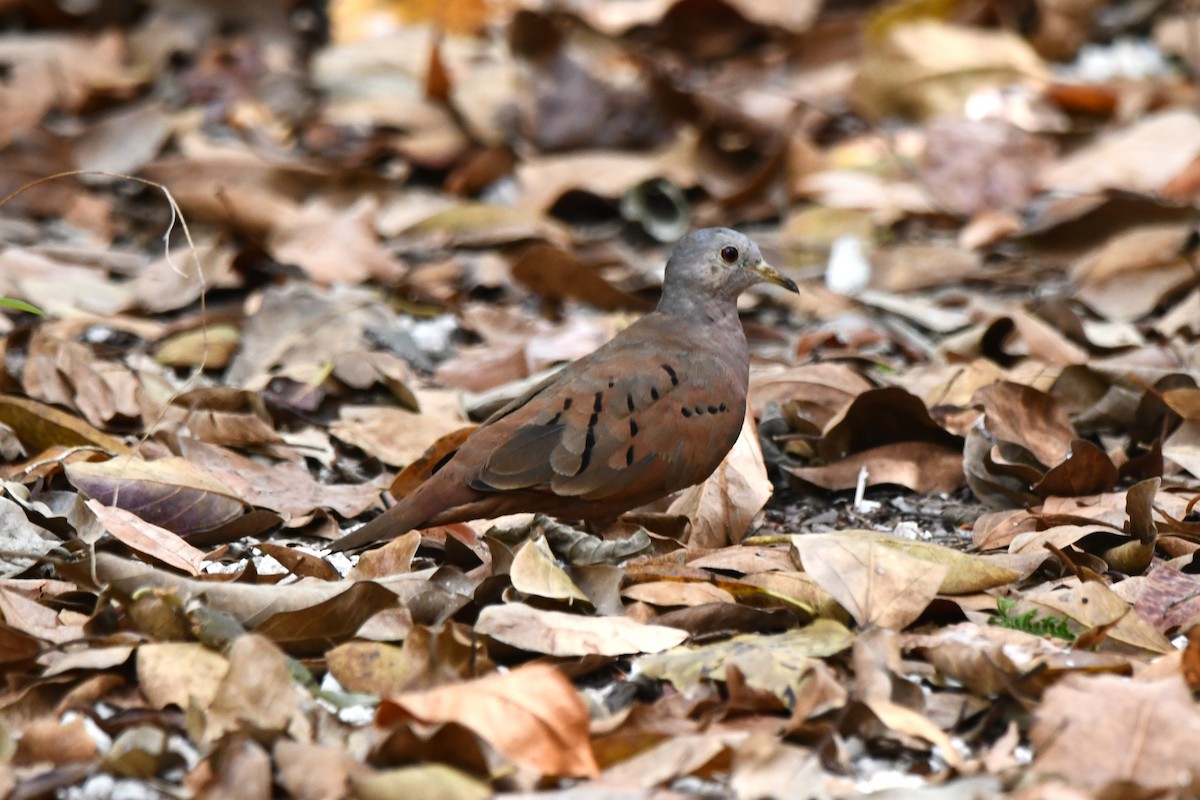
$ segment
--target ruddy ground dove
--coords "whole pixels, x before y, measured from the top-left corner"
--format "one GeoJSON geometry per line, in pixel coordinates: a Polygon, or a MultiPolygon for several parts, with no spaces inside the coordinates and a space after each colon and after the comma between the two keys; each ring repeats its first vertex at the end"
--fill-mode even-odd
{"type": "Polygon", "coordinates": [[[386,512],[333,544],[334,552],[386,541],[413,529],[521,512],[541,512],[568,519],[608,519],[708,478],[733,446],[744,423],[749,367],[747,344],[735,303],[740,292],[763,280],[797,292],[796,285],[763,261],[758,248],[748,237],[727,228],[695,231],[680,242],[667,263],[660,303],[655,311],[639,319],[598,350],[570,364],[490,417],[425,481],[386,512]]]}

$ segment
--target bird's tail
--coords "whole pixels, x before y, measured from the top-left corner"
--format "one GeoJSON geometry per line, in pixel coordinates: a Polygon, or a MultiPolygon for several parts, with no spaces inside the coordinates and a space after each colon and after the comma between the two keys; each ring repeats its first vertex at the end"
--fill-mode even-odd
{"type": "Polygon", "coordinates": [[[330,552],[337,552],[359,549],[366,546],[386,542],[424,524],[437,509],[438,498],[435,492],[425,491],[427,484],[423,484],[382,514],[349,534],[339,539],[331,545],[330,552]],[[428,507],[432,500],[433,508],[428,507]]]}

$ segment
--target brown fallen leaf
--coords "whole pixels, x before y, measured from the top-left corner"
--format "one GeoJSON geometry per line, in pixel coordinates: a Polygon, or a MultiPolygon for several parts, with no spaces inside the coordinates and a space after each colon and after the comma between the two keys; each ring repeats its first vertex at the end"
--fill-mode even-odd
{"type": "Polygon", "coordinates": [[[1134,609],[1104,584],[1092,581],[1072,586],[1068,585],[1024,593],[1024,600],[1048,615],[1064,615],[1088,629],[1111,625],[1107,635],[1111,640],[1144,652],[1160,654],[1173,652],[1174,648],[1168,639],[1134,609]]]}
{"type": "Polygon", "coordinates": [[[590,603],[590,598],[575,582],[565,569],[559,565],[558,560],[551,551],[544,535],[537,535],[524,543],[516,553],[509,570],[509,576],[514,589],[524,594],[554,600],[570,602],[579,601],[590,603]]]}
{"type": "Polygon", "coordinates": [[[1194,111],[1183,108],[1168,108],[1156,113],[1146,115],[1130,126],[1119,127],[1096,139],[1089,145],[1054,163],[1049,164],[1039,179],[1042,187],[1072,194],[1082,194],[1113,188],[1154,195],[1184,170],[1200,152],[1200,119],[1194,111]]]}
{"type": "Polygon", "coordinates": [[[1,395],[0,400],[0,421],[14,430],[20,440],[33,450],[38,451],[57,445],[64,445],[69,447],[92,448],[115,455],[131,455],[132,451],[117,439],[104,433],[81,419],[48,405],[26,398],[13,395],[1,395]]]}
{"type": "Polygon", "coordinates": [[[629,309],[643,311],[651,310],[644,299],[621,290],[605,279],[593,266],[582,261],[570,251],[561,249],[543,241],[526,246],[517,256],[511,267],[513,278],[537,294],[549,300],[577,299],[604,310],[616,310],[629,309]]]}
{"type": "Polygon", "coordinates": [[[362,624],[378,613],[396,606],[399,599],[394,593],[378,583],[370,581],[358,581],[342,592],[319,603],[294,611],[280,611],[256,626],[255,630],[292,653],[306,654],[323,652],[329,644],[353,636],[362,624]]]}
{"type": "MultiPolygon", "coordinates": [[[[853,665],[858,699],[868,707],[884,725],[894,731],[922,739],[937,747],[941,756],[951,765],[961,769],[963,760],[948,735],[920,710],[897,701],[906,695],[900,688],[908,681],[893,673],[891,665],[898,662],[898,635],[893,631],[877,628],[858,637],[853,647],[853,665]]],[[[916,703],[922,703],[918,692],[916,703]]]]}
{"type": "Polygon", "coordinates": [[[300,697],[293,682],[289,665],[283,652],[266,637],[251,633],[237,637],[227,652],[229,668],[217,685],[211,703],[199,709],[204,713],[203,741],[213,743],[232,731],[260,732],[285,730],[300,707],[300,697]]]}
{"type": "Polygon", "coordinates": [[[299,742],[282,736],[275,744],[272,753],[273,760],[278,769],[278,783],[290,796],[304,800],[332,799],[345,796],[348,787],[349,777],[356,765],[346,750],[337,745],[299,742]]]}
{"type": "Polygon", "coordinates": [[[326,651],[326,663],[330,672],[346,690],[385,696],[405,691],[422,690],[456,682],[490,672],[493,666],[471,631],[462,625],[445,624],[439,630],[414,625],[406,636],[401,647],[379,642],[351,641],[326,651]]]}
{"type": "Polygon", "coordinates": [[[734,667],[740,672],[748,686],[773,693],[789,710],[795,708],[803,693],[811,672],[824,666],[819,659],[835,655],[853,645],[854,635],[837,621],[819,619],[802,628],[777,634],[743,634],[728,640],[700,646],[684,647],[639,658],[636,663],[641,671],[650,676],[669,681],[682,691],[704,680],[725,681],[728,667],[734,667]]]}
{"type": "Polygon", "coordinates": [[[1036,713],[1029,735],[1034,749],[1033,774],[1041,777],[1057,776],[1067,779],[1071,784],[1097,791],[1128,782],[1149,791],[1185,788],[1185,792],[1195,793],[1200,772],[1200,753],[1192,744],[1200,738],[1200,710],[1185,683],[1176,677],[1144,682],[1113,676],[1071,675],[1049,689],[1036,713]]]}
{"type": "Polygon", "coordinates": [[[860,625],[902,629],[915,620],[932,601],[947,574],[946,566],[910,556],[876,541],[826,534],[814,535],[793,536],[793,544],[804,569],[850,613],[860,625]]]}
{"type": "Polygon", "coordinates": [[[375,724],[386,727],[409,719],[425,723],[457,723],[473,731],[510,760],[545,775],[575,777],[595,777],[599,771],[590,746],[588,728],[588,711],[574,687],[557,669],[546,665],[531,665],[472,681],[422,692],[393,695],[380,704],[375,724]]]}
{"type": "Polygon", "coordinates": [[[516,648],[557,657],[577,657],[591,655],[615,656],[659,652],[678,645],[688,638],[688,633],[677,628],[643,624],[627,617],[592,617],[538,609],[519,603],[487,606],[480,613],[474,631],[516,648]]]}
{"type": "Polygon", "coordinates": [[[443,764],[422,764],[374,772],[354,772],[349,779],[354,791],[354,796],[360,800],[392,800],[399,797],[408,800],[487,800],[495,795],[488,785],[451,766],[443,764]]]}
{"type": "Polygon", "coordinates": [[[116,539],[137,552],[194,576],[200,574],[206,554],[188,543],[181,537],[166,529],[145,521],[131,512],[121,508],[106,506],[96,500],[87,500],[87,506],[96,516],[103,528],[116,539]]]}
{"type": "Polygon", "coordinates": [[[1154,567],[1145,577],[1138,579],[1143,582],[1134,604],[1136,611],[1162,632],[1170,633],[1181,628],[1194,619],[1200,618],[1200,578],[1166,565],[1160,565],[1154,567]]]}
{"type": "Polygon", "coordinates": [[[1006,381],[1002,381],[980,389],[972,399],[971,404],[984,407],[987,430],[999,441],[1016,443],[1029,452],[1045,467],[1052,467],[1064,459],[1077,436],[1067,414],[1051,396],[1034,388],[1006,381]]]}
{"type": "Polygon", "coordinates": [[[729,745],[723,737],[707,734],[671,736],[630,757],[607,766],[597,781],[602,792],[612,787],[619,787],[622,796],[628,796],[628,789],[644,790],[669,784],[675,780],[707,772],[710,764],[727,761],[729,745]]]}
{"type": "Polygon", "coordinates": [[[227,659],[204,645],[191,642],[144,643],[137,650],[137,677],[139,688],[152,707],[160,709],[172,704],[185,710],[194,703],[201,708],[209,707],[230,667],[227,659]]]}
{"type": "MultiPolygon", "coordinates": [[[[85,584],[98,580],[109,587],[118,597],[129,598],[138,590],[160,588],[174,593],[180,600],[201,599],[208,608],[232,615],[239,623],[252,628],[266,623],[278,615],[304,611],[336,598],[361,582],[352,580],[332,581],[306,581],[302,583],[280,585],[212,582],[188,578],[105,552],[96,552],[94,563],[81,565],[73,570],[65,569],[64,573],[75,575],[85,584]]],[[[386,588],[403,603],[431,589],[431,583],[435,570],[428,570],[380,578],[370,582],[386,588]]],[[[0,600],[4,592],[0,586],[0,600]]]]}
{"type": "Polygon", "coordinates": [[[905,634],[901,647],[920,653],[943,675],[961,683],[977,694],[994,695],[1017,689],[1033,697],[1042,684],[1052,682],[1064,673],[1075,671],[1095,673],[1105,671],[1128,675],[1132,672],[1131,659],[1119,654],[1064,650],[1061,643],[1023,631],[965,622],[928,633],[905,634]]]}
{"type": "Polygon", "coordinates": [[[197,800],[220,800],[227,797],[236,796],[245,800],[269,800],[272,793],[272,767],[269,756],[259,744],[247,735],[233,735],[227,740],[222,748],[216,751],[205,765],[211,770],[211,775],[202,769],[197,771],[203,778],[194,781],[199,789],[196,793],[197,800]]]}
{"type": "Polygon", "coordinates": [[[275,511],[287,518],[302,517],[322,508],[333,510],[344,517],[354,518],[378,503],[379,488],[369,483],[354,484],[318,482],[302,463],[284,462],[268,464],[245,457],[223,447],[181,436],[179,440],[180,454],[194,465],[209,472],[236,496],[249,505],[275,511]]]}
{"type": "Polygon", "coordinates": [[[66,465],[67,479],[86,495],[108,506],[115,506],[136,514],[146,521],[184,536],[216,528],[243,514],[244,506],[223,483],[205,470],[182,458],[172,457],[151,461],[130,457],[112,459],[102,462],[80,462],[66,465]]]}
{"type": "Polygon", "coordinates": [[[855,99],[868,117],[874,119],[896,114],[922,118],[942,113],[959,113],[972,91],[997,83],[1036,84],[1045,77],[1046,67],[1029,43],[1012,31],[983,30],[962,25],[954,25],[930,18],[911,20],[896,17],[890,25],[876,25],[853,89],[855,99]]]}
{"type": "Polygon", "coordinates": [[[661,607],[693,606],[716,602],[734,602],[733,594],[712,584],[695,582],[657,581],[629,586],[621,592],[622,597],[661,607]]]}
{"type": "Polygon", "coordinates": [[[861,451],[827,465],[812,467],[787,467],[787,472],[797,478],[825,489],[837,491],[856,488],[861,473],[866,472],[868,486],[899,485],[920,493],[939,493],[952,491],[963,483],[962,452],[927,442],[914,441],[884,445],[861,451]]]}
{"type": "Polygon", "coordinates": [[[456,429],[438,438],[417,458],[409,462],[395,477],[388,489],[397,500],[403,498],[431,476],[453,454],[479,426],[472,425],[456,429]]]}
{"type": "Polygon", "coordinates": [[[443,436],[461,430],[464,420],[446,408],[433,413],[415,413],[398,408],[382,406],[357,406],[347,405],[340,409],[339,419],[329,426],[330,435],[361,448],[389,465],[404,466],[421,457],[431,443],[443,436]]]}
{"type": "Polygon", "coordinates": [[[384,283],[394,283],[404,274],[404,267],[379,239],[374,226],[374,221],[377,210],[375,202],[371,197],[362,197],[347,208],[333,207],[324,200],[309,202],[284,224],[275,227],[265,245],[278,262],[298,265],[314,282],[325,284],[340,282],[352,284],[374,279],[384,283]]]}

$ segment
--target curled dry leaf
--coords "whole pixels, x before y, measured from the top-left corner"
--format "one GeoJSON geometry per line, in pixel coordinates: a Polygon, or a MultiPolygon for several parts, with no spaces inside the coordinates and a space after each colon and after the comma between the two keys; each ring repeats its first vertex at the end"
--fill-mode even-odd
{"type": "Polygon", "coordinates": [[[388,698],[378,708],[376,725],[387,726],[409,720],[430,724],[454,722],[468,728],[513,762],[549,776],[594,777],[598,769],[589,741],[587,709],[574,687],[557,669],[544,665],[530,665],[463,683],[422,692],[398,694],[388,698]]]}
{"type": "Polygon", "coordinates": [[[436,630],[416,625],[408,632],[401,647],[378,642],[353,641],[338,646],[326,652],[326,662],[331,674],[349,691],[370,693],[381,697],[405,691],[427,689],[469,678],[490,671],[491,665],[472,633],[463,626],[447,624],[436,630]]]}
{"type": "Polygon", "coordinates": [[[669,681],[681,690],[694,685],[703,680],[725,681],[728,667],[736,667],[748,686],[771,692],[790,710],[796,706],[812,671],[823,666],[818,660],[846,650],[853,644],[854,634],[833,620],[819,619],[802,628],[777,634],[743,634],[722,642],[692,647],[686,647],[640,658],[636,663],[639,669],[648,676],[669,681]]]}
{"type": "Polygon", "coordinates": [[[866,471],[866,486],[899,485],[920,493],[939,493],[952,491],[963,483],[962,452],[927,442],[902,442],[863,450],[826,466],[808,467],[788,467],[787,472],[800,480],[831,490],[846,490],[856,488],[862,473],[866,471]]]}
{"type": "Polygon", "coordinates": [[[893,673],[892,665],[899,662],[897,633],[881,628],[876,628],[858,637],[854,643],[852,656],[858,699],[867,706],[886,727],[896,732],[920,738],[938,747],[941,755],[951,766],[961,769],[964,762],[948,735],[922,712],[923,698],[919,691],[915,696],[915,708],[903,703],[903,698],[913,699],[915,695],[902,691],[909,681],[893,673]]]}
{"type": "Polygon", "coordinates": [[[93,498],[87,502],[87,506],[96,516],[103,528],[114,537],[133,550],[162,563],[194,576],[199,574],[206,556],[204,552],[192,546],[179,536],[166,529],[148,522],[122,508],[106,506],[93,498]]]}
{"type": "Polygon", "coordinates": [[[558,563],[544,536],[536,536],[524,544],[516,554],[510,567],[509,574],[514,589],[525,594],[553,600],[591,602],[588,596],[558,563]]]}
{"type": "Polygon", "coordinates": [[[748,403],[756,418],[762,418],[768,403],[774,402],[786,408],[792,407],[788,415],[795,428],[795,421],[802,419],[807,423],[804,427],[805,432],[822,432],[828,428],[830,421],[838,415],[860,394],[872,388],[871,384],[860,375],[842,364],[820,363],[794,367],[778,372],[753,372],[751,376],[748,403]]]}
{"type": "MultiPolygon", "coordinates": [[[[156,588],[167,590],[183,601],[200,598],[209,609],[229,614],[246,627],[256,627],[267,623],[278,615],[302,612],[338,597],[362,582],[349,580],[337,581],[310,581],[294,584],[257,584],[212,582],[187,578],[104,552],[96,552],[93,567],[95,579],[108,586],[118,597],[129,598],[138,590],[156,588]]],[[[430,589],[430,580],[436,570],[429,570],[380,578],[372,582],[387,589],[404,603],[430,589]]],[[[80,581],[90,584],[93,576],[85,564],[73,571],[80,581]]]]}
{"type": "Polygon", "coordinates": [[[998,441],[1015,443],[1031,454],[1045,467],[1052,467],[1064,459],[1077,435],[1066,413],[1051,396],[1032,387],[1005,381],[1001,381],[978,390],[970,403],[981,407],[985,411],[987,429],[998,441]]]}
{"type": "Polygon", "coordinates": [[[0,543],[7,552],[0,554],[0,577],[7,577],[17,575],[33,567],[37,559],[62,545],[61,541],[29,520],[20,505],[5,497],[0,497],[0,543]]]}
{"type": "Polygon", "coordinates": [[[256,631],[293,653],[319,653],[331,643],[347,638],[357,632],[361,625],[377,613],[395,606],[399,600],[394,593],[380,584],[369,581],[353,582],[345,591],[316,604],[294,611],[280,611],[256,626],[256,631]]]}
{"type": "Polygon", "coordinates": [[[966,622],[929,633],[905,635],[902,646],[923,656],[943,675],[961,683],[975,693],[982,695],[997,695],[1016,688],[1033,694],[1042,682],[1048,683],[1072,671],[1095,673],[1103,671],[1125,674],[1131,673],[1131,658],[1119,654],[1064,650],[1061,643],[1023,631],[966,622]]]}

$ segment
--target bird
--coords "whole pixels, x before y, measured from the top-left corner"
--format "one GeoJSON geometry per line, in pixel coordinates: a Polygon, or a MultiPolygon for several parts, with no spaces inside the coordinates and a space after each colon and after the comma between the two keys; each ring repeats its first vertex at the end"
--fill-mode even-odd
{"type": "Polygon", "coordinates": [[[490,416],[454,450],[442,457],[428,478],[379,516],[334,542],[330,551],[357,550],[382,543],[412,530],[522,512],[539,512],[567,520],[606,520],[702,481],[713,473],[737,440],[743,425],[749,377],[749,354],[737,307],[738,295],[762,281],[798,293],[796,284],[765,262],[757,245],[748,236],[728,228],[708,228],[689,233],[677,244],[666,265],[660,300],[655,310],[638,319],[597,350],[570,363],[490,416]]]}

